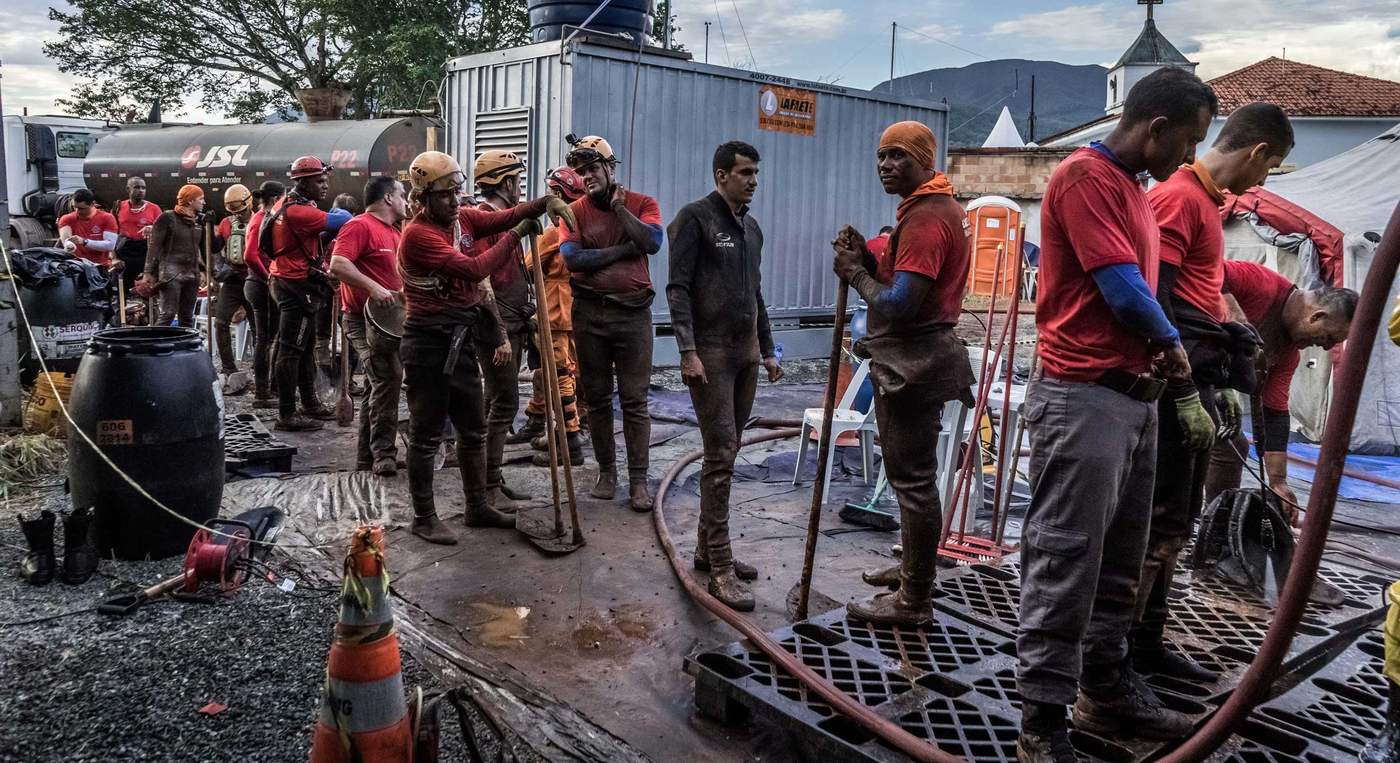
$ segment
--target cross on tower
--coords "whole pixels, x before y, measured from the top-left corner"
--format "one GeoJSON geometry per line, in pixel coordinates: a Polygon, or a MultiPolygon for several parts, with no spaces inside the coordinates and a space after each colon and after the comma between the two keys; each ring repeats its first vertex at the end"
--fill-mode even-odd
{"type": "Polygon", "coordinates": [[[1147,20],[1153,20],[1153,6],[1163,4],[1165,0],[1137,0],[1138,4],[1147,6],[1147,20]]]}

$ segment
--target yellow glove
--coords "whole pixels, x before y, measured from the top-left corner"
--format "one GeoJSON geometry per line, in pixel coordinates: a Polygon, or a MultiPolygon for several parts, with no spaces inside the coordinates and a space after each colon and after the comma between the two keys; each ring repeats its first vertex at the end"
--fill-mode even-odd
{"type": "Polygon", "coordinates": [[[563,219],[571,230],[577,231],[577,225],[575,217],[569,205],[559,198],[550,196],[547,200],[546,205],[546,213],[557,225],[559,220],[563,219]]]}

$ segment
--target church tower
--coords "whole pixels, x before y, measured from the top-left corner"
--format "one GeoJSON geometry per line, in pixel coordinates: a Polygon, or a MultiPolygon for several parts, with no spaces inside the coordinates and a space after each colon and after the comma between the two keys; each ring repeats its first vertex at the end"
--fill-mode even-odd
{"type": "Polygon", "coordinates": [[[1185,68],[1194,73],[1197,64],[1188,60],[1156,27],[1153,12],[1154,6],[1162,4],[1165,0],[1137,0],[1138,4],[1147,6],[1147,16],[1142,31],[1133,43],[1109,71],[1106,86],[1106,114],[1120,114],[1129,89],[1140,80],[1163,66],[1176,66],[1185,68]]]}

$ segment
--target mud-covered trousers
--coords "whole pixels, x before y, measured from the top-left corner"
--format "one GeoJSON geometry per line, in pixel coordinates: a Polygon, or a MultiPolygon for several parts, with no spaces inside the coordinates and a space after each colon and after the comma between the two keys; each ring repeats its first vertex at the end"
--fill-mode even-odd
{"type": "Polygon", "coordinates": [[[737,354],[734,348],[698,346],[696,350],[706,372],[707,383],[688,387],[700,429],[704,456],[700,484],[700,512],[697,543],[708,556],[712,569],[719,569],[733,565],[729,531],[729,503],[734,467],[742,433],[752,411],[759,369],[756,347],[737,354]]]}
{"type": "Polygon", "coordinates": [[[316,389],[315,347],[317,339],[316,322],[318,314],[324,303],[325,295],[321,289],[304,280],[290,280],[274,277],[270,281],[279,312],[279,321],[277,343],[277,380],[280,415],[285,418],[296,413],[296,399],[299,391],[303,408],[310,410],[321,408],[316,389]]]}
{"type": "Polygon", "coordinates": [[[375,460],[383,458],[397,459],[396,445],[399,403],[403,374],[399,351],[399,340],[369,325],[364,314],[345,314],[344,321],[345,335],[360,357],[369,388],[361,398],[357,450],[357,467],[369,468],[375,460]]]}
{"type": "Polygon", "coordinates": [[[629,480],[629,484],[644,484],[647,478],[651,428],[648,407],[648,392],[652,367],[652,321],[650,307],[629,307],[584,294],[576,289],[572,315],[575,344],[578,354],[579,384],[589,420],[590,435],[600,471],[616,470],[612,399],[615,381],[622,412],[629,480]]]}
{"type": "Polygon", "coordinates": [[[237,362],[232,341],[232,320],[240,306],[244,308],[246,324],[256,332],[254,309],[251,303],[245,295],[246,276],[242,273],[233,273],[226,277],[218,286],[213,308],[214,325],[216,332],[216,344],[223,373],[230,374],[238,370],[237,362]]]}
{"type": "Polygon", "coordinates": [[[453,342],[452,331],[434,327],[418,327],[411,323],[406,325],[400,351],[404,374],[404,391],[409,412],[409,447],[407,467],[411,500],[415,517],[436,515],[433,484],[435,457],[442,439],[445,421],[450,420],[456,430],[456,450],[463,489],[468,506],[484,507],[486,503],[485,443],[487,425],[484,411],[482,379],[470,327],[461,341],[456,360],[447,374],[445,368],[453,342]]]}
{"type": "Polygon", "coordinates": [[[507,364],[498,366],[494,363],[493,354],[498,343],[495,336],[477,339],[475,343],[484,382],[487,427],[486,442],[486,469],[488,489],[499,487],[502,481],[501,470],[506,439],[519,409],[519,373],[522,359],[530,342],[528,327],[507,323],[507,335],[511,348],[511,357],[507,364]]]}
{"type": "Polygon", "coordinates": [[[1021,695],[1028,700],[1063,705],[1074,703],[1081,676],[1092,668],[1116,668],[1124,661],[1151,516],[1157,435],[1157,407],[1096,384],[1041,377],[1031,382],[1023,410],[1031,438],[1029,469],[1031,500],[1023,532],[1017,683],[1021,695]]]}

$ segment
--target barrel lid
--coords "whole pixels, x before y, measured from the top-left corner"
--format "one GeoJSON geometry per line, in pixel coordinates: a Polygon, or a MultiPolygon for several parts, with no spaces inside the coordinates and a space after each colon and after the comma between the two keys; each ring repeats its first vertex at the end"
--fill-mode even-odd
{"type": "Polygon", "coordinates": [[[89,353],[111,354],[161,355],[184,350],[200,350],[201,338],[198,330],[176,327],[156,327],[144,326],[115,328],[96,332],[90,341],[89,353]]]}

